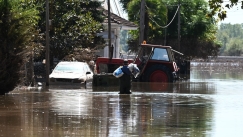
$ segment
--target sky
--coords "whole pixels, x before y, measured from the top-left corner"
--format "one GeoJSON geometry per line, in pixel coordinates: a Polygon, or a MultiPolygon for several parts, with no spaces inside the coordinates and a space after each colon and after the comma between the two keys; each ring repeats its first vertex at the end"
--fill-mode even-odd
{"type": "MultiPolygon", "coordinates": [[[[119,16],[123,18],[127,19],[127,14],[123,12],[125,11],[122,10],[122,6],[120,5],[118,0],[110,0],[111,12],[118,15],[119,16]]],[[[104,0],[104,1],[106,4],[104,4],[105,8],[107,8],[107,4],[107,0],[104,0]]]]}
{"type": "Polygon", "coordinates": [[[221,23],[228,23],[235,24],[239,24],[243,23],[243,9],[240,8],[241,4],[236,5],[238,6],[231,8],[233,9],[227,9],[226,7],[227,11],[226,9],[227,13],[227,18],[220,22],[221,23]]]}

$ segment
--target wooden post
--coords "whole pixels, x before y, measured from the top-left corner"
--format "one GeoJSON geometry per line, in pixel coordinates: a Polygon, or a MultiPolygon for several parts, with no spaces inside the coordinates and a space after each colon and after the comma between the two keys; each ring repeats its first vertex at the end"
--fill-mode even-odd
{"type": "Polygon", "coordinates": [[[180,7],[181,5],[180,0],[179,0],[178,5],[179,6],[178,9],[178,50],[180,53],[180,7]]]}
{"type": "Polygon", "coordinates": [[[112,59],[113,55],[113,49],[111,45],[111,25],[110,10],[110,0],[108,0],[108,45],[109,49],[108,47],[109,51],[108,54],[109,52],[109,58],[112,59]]]}
{"type": "Polygon", "coordinates": [[[145,9],[145,0],[141,0],[140,15],[140,30],[139,41],[139,45],[143,42],[144,38],[144,23],[145,9]]]}
{"type": "Polygon", "coordinates": [[[50,55],[49,46],[49,0],[46,0],[46,63],[45,61],[46,65],[46,86],[49,86],[49,81],[50,65],[50,57],[49,53],[50,55]]]}

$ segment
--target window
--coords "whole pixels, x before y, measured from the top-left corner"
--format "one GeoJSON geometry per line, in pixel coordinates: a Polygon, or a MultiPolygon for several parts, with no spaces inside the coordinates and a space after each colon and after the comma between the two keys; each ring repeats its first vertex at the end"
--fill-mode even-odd
{"type": "Polygon", "coordinates": [[[67,64],[60,64],[58,65],[57,65],[55,69],[54,70],[54,71],[69,72],[81,73],[84,72],[82,65],[78,64],[71,64],[73,65],[67,64]]]}
{"type": "Polygon", "coordinates": [[[168,54],[166,49],[160,48],[155,48],[152,56],[151,59],[156,60],[170,61],[169,60],[168,54]]]}
{"type": "Polygon", "coordinates": [[[99,69],[100,73],[104,72],[102,73],[108,73],[108,68],[107,64],[100,63],[99,65],[99,69]]]}

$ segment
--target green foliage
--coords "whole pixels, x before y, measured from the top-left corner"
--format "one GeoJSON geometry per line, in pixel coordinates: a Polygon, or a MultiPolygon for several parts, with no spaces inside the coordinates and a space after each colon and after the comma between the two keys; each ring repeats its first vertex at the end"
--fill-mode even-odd
{"type": "Polygon", "coordinates": [[[36,26],[39,18],[38,15],[38,10],[36,10],[36,6],[32,4],[28,4],[19,0],[0,0],[0,67],[0,89],[1,95],[14,89],[20,81],[20,71],[21,66],[25,63],[26,57],[31,54],[35,44],[34,42],[38,33],[36,26]]]}
{"type": "MultiPolygon", "coordinates": [[[[51,22],[50,31],[50,46],[51,56],[61,59],[67,55],[73,53],[76,48],[89,48],[93,49],[104,44],[104,39],[95,35],[104,29],[102,25],[103,19],[101,7],[101,3],[96,1],[82,0],[52,0],[50,3],[50,18],[51,22]]],[[[41,10],[41,15],[42,19],[39,23],[40,28],[42,33],[45,33],[45,3],[42,3],[43,7],[39,10],[41,10]]],[[[42,41],[43,45],[45,45],[45,41],[42,41]]]]}
{"type": "MultiPolygon", "coordinates": [[[[178,9],[178,0],[168,0],[164,1],[154,0],[146,1],[145,22],[145,31],[144,36],[147,43],[159,44],[163,45],[165,44],[171,46],[175,49],[179,50],[185,54],[185,58],[189,59],[196,58],[207,58],[207,56],[216,56],[219,50],[220,46],[216,40],[215,36],[217,29],[215,20],[206,16],[208,13],[208,3],[203,0],[195,0],[191,1],[185,0],[181,0],[180,13],[180,40],[180,47],[178,47],[178,15],[175,13],[178,9]],[[167,25],[168,23],[169,27],[163,27],[167,25]],[[203,46],[207,44],[207,47],[203,46]]],[[[138,9],[140,9],[140,0],[120,0],[120,2],[124,2],[123,5],[123,8],[127,8],[129,19],[139,25],[139,21],[140,22],[138,9]],[[128,5],[124,6],[126,4],[128,5]]],[[[130,33],[132,37],[128,42],[131,50],[136,51],[138,46],[138,42],[137,42],[139,35],[139,29],[130,33]]]]}
{"type": "Polygon", "coordinates": [[[217,33],[217,40],[221,42],[222,43],[222,47],[220,51],[220,55],[238,56],[241,56],[243,53],[243,24],[228,24],[222,23],[219,28],[219,29],[217,33]]]}
{"type": "Polygon", "coordinates": [[[233,56],[241,56],[243,52],[243,48],[242,44],[243,46],[243,41],[242,40],[233,38],[234,39],[230,40],[230,42],[226,48],[226,55],[233,56]]]}
{"type": "MultiPolygon", "coordinates": [[[[219,51],[220,46],[216,40],[216,36],[215,36],[217,29],[217,27],[213,18],[209,18],[206,16],[208,12],[208,3],[203,0],[198,0],[190,1],[185,0],[181,1],[181,6],[180,13],[181,11],[180,22],[181,22],[180,27],[181,25],[180,34],[181,36],[180,47],[178,47],[178,19],[177,17],[167,29],[167,33],[166,35],[167,41],[167,45],[169,45],[176,49],[185,54],[185,58],[189,59],[198,58],[206,58],[209,56],[217,56],[217,52],[219,51]]],[[[169,11],[168,15],[169,21],[173,16],[176,10],[176,7],[168,7],[168,11],[169,11]]],[[[171,5],[174,1],[170,1],[171,5]]]]}
{"type": "Polygon", "coordinates": [[[123,10],[127,12],[128,7],[127,6],[130,1],[133,1],[131,0],[119,0],[119,1],[122,5],[123,10]]]}
{"type": "MultiPolygon", "coordinates": [[[[167,11],[166,7],[162,2],[161,0],[146,0],[145,9],[145,18],[144,16],[145,31],[144,40],[149,40],[153,39],[157,36],[161,36],[163,30],[164,29],[160,27],[163,26],[166,24],[167,16],[167,11]]],[[[140,10],[141,3],[140,0],[133,0],[129,2],[127,6],[128,10],[128,14],[129,20],[137,24],[141,23],[140,22],[140,12],[138,12],[138,8],[140,10]]],[[[140,33],[136,32],[136,35],[140,33]]]]}

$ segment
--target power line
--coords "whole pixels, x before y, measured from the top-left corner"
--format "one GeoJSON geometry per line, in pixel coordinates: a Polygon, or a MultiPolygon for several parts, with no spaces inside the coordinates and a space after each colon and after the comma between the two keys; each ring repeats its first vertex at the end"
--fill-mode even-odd
{"type": "MultiPolygon", "coordinates": [[[[158,26],[162,28],[166,28],[172,23],[175,18],[175,17],[177,14],[180,7],[180,5],[177,5],[177,9],[172,19],[169,23],[170,24],[165,25],[167,26],[162,26],[157,23],[153,18],[148,18],[151,20],[158,26]]],[[[147,4],[145,4],[146,8],[150,9],[147,7],[147,4]]]]}

